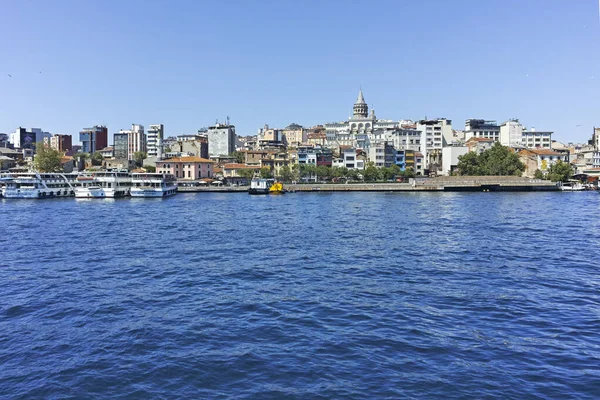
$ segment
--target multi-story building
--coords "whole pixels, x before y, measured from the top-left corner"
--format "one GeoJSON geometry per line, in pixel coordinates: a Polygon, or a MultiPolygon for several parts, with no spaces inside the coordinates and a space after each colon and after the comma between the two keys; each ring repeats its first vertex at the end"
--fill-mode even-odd
{"type": "Polygon", "coordinates": [[[527,148],[536,148],[551,149],[551,139],[553,132],[547,131],[543,132],[538,130],[537,132],[535,128],[531,128],[531,130],[522,132],[522,137],[523,145],[527,148]]]}
{"type": "Polygon", "coordinates": [[[513,148],[519,148],[523,147],[523,127],[520,123],[518,119],[512,119],[507,121],[500,126],[500,135],[499,140],[501,145],[513,148]]]}
{"type": "Polygon", "coordinates": [[[282,139],[285,145],[291,147],[297,147],[307,142],[308,136],[308,131],[298,124],[292,123],[282,130],[282,139]]]}
{"type": "Polygon", "coordinates": [[[93,153],[102,149],[108,146],[108,131],[106,126],[100,126],[96,125],[90,128],[84,128],[80,133],[80,141],[82,144],[82,152],[87,153],[93,153]]]}
{"type": "Polygon", "coordinates": [[[128,144],[129,138],[129,133],[126,131],[121,131],[123,132],[113,134],[113,155],[115,159],[124,160],[129,160],[129,148],[128,144]]]}
{"type": "Polygon", "coordinates": [[[162,155],[162,141],[164,138],[164,124],[155,124],[149,126],[147,133],[146,141],[147,153],[148,157],[156,157],[160,159],[162,155]]]}
{"type": "Polygon", "coordinates": [[[391,143],[385,142],[380,142],[378,143],[371,143],[371,144],[368,150],[368,161],[374,163],[374,167],[389,167],[396,163],[396,155],[397,151],[391,143]]]}
{"type": "Polygon", "coordinates": [[[421,131],[417,130],[415,125],[415,127],[403,127],[385,131],[385,140],[392,143],[392,144],[396,150],[406,150],[421,151],[421,131]]]}
{"type": "Polygon", "coordinates": [[[49,143],[50,147],[61,152],[69,152],[72,148],[72,135],[56,134],[50,138],[49,143]]]}
{"type": "Polygon", "coordinates": [[[51,133],[45,132],[38,128],[32,128],[29,130],[24,129],[26,128],[18,127],[15,132],[10,134],[10,141],[13,145],[16,148],[34,150],[36,142],[44,142],[44,139],[48,139],[51,137],[51,133]]]}
{"type": "MultiPolygon", "coordinates": [[[[136,152],[147,152],[147,145],[146,136],[144,132],[144,126],[137,124],[132,124],[132,128],[129,130],[120,130],[119,134],[126,134],[128,138],[128,159],[133,160],[136,152]]],[[[116,155],[117,151],[115,147],[115,158],[117,158],[116,155]]]]}
{"type": "Polygon", "coordinates": [[[418,121],[416,125],[416,129],[421,132],[421,147],[420,151],[423,155],[424,159],[425,169],[432,171],[436,171],[441,169],[441,155],[443,146],[447,143],[447,140],[453,138],[452,121],[444,118],[418,121]]]}
{"type": "Polygon", "coordinates": [[[465,123],[465,140],[467,141],[471,138],[481,138],[492,139],[495,141],[499,141],[500,137],[500,126],[494,121],[488,121],[481,119],[467,119],[465,123]]]}
{"type": "Polygon", "coordinates": [[[193,156],[186,157],[178,157],[162,160],[156,162],[156,173],[170,174],[174,175],[176,178],[186,180],[196,180],[204,178],[211,178],[214,176],[213,171],[213,161],[199,157],[193,156]]]}
{"type": "Polygon", "coordinates": [[[228,124],[217,124],[214,126],[209,127],[207,131],[208,143],[209,156],[225,156],[235,152],[236,139],[235,126],[228,124]]]}

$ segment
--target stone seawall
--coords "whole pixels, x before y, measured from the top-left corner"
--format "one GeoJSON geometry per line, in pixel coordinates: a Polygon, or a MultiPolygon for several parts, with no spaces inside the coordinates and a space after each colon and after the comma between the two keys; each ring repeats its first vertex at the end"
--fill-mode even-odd
{"type": "MultiPolygon", "coordinates": [[[[284,188],[291,192],[354,192],[358,191],[367,192],[416,192],[463,191],[481,191],[485,192],[506,191],[559,191],[558,186],[554,183],[542,180],[516,177],[487,177],[455,177],[421,178],[414,179],[407,183],[364,183],[330,184],[315,183],[301,184],[285,184],[284,188]]],[[[247,192],[248,186],[233,187],[227,186],[188,187],[180,186],[178,192],[221,192],[242,193],[247,192]]]]}

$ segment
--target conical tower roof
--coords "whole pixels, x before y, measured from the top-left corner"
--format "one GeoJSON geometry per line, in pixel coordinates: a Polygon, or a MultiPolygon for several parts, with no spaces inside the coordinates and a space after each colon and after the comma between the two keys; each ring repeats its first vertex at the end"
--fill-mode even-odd
{"type": "Polygon", "coordinates": [[[362,89],[359,90],[358,98],[355,104],[366,104],[366,103],[363,96],[362,89]]]}

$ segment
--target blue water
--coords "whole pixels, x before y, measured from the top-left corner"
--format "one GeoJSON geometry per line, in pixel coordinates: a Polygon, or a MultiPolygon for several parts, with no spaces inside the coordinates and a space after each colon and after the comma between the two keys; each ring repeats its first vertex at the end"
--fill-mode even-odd
{"type": "Polygon", "coordinates": [[[183,194],[167,199],[0,201],[0,398],[299,398],[431,398],[600,399],[600,195],[588,193],[390,193],[290,194],[283,196],[250,196],[243,194],[183,194]]]}

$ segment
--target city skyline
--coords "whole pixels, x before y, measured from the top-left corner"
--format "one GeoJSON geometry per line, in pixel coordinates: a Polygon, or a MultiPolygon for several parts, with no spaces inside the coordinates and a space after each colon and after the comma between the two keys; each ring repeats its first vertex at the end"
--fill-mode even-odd
{"type": "Polygon", "coordinates": [[[98,4],[62,1],[66,8],[36,1],[5,4],[6,23],[0,27],[1,34],[12,39],[0,42],[0,53],[5,61],[0,71],[0,132],[11,133],[18,127],[38,127],[50,132],[76,135],[84,126],[103,124],[109,127],[110,135],[133,124],[164,123],[166,136],[189,133],[230,116],[239,136],[252,135],[265,124],[281,128],[293,122],[306,126],[346,120],[352,114],[352,104],[361,86],[368,105],[380,118],[397,120],[445,117],[452,120],[454,129],[462,129],[466,118],[479,118],[502,121],[518,117],[526,126],[555,132],[554,139],[564,142],[587,142],[593,126],[599,125],[597,92],[600,88],[594,67],[600,60],[598,2],[529,1],[526,5],[516,1],[490,1],[482,5],[475,1],[406,3],[380,1],[362,7],[344,2],[309,3],[302,9],[292,3],[178,2],[168,7],[158,2],[106,2],[98,4]]]}

